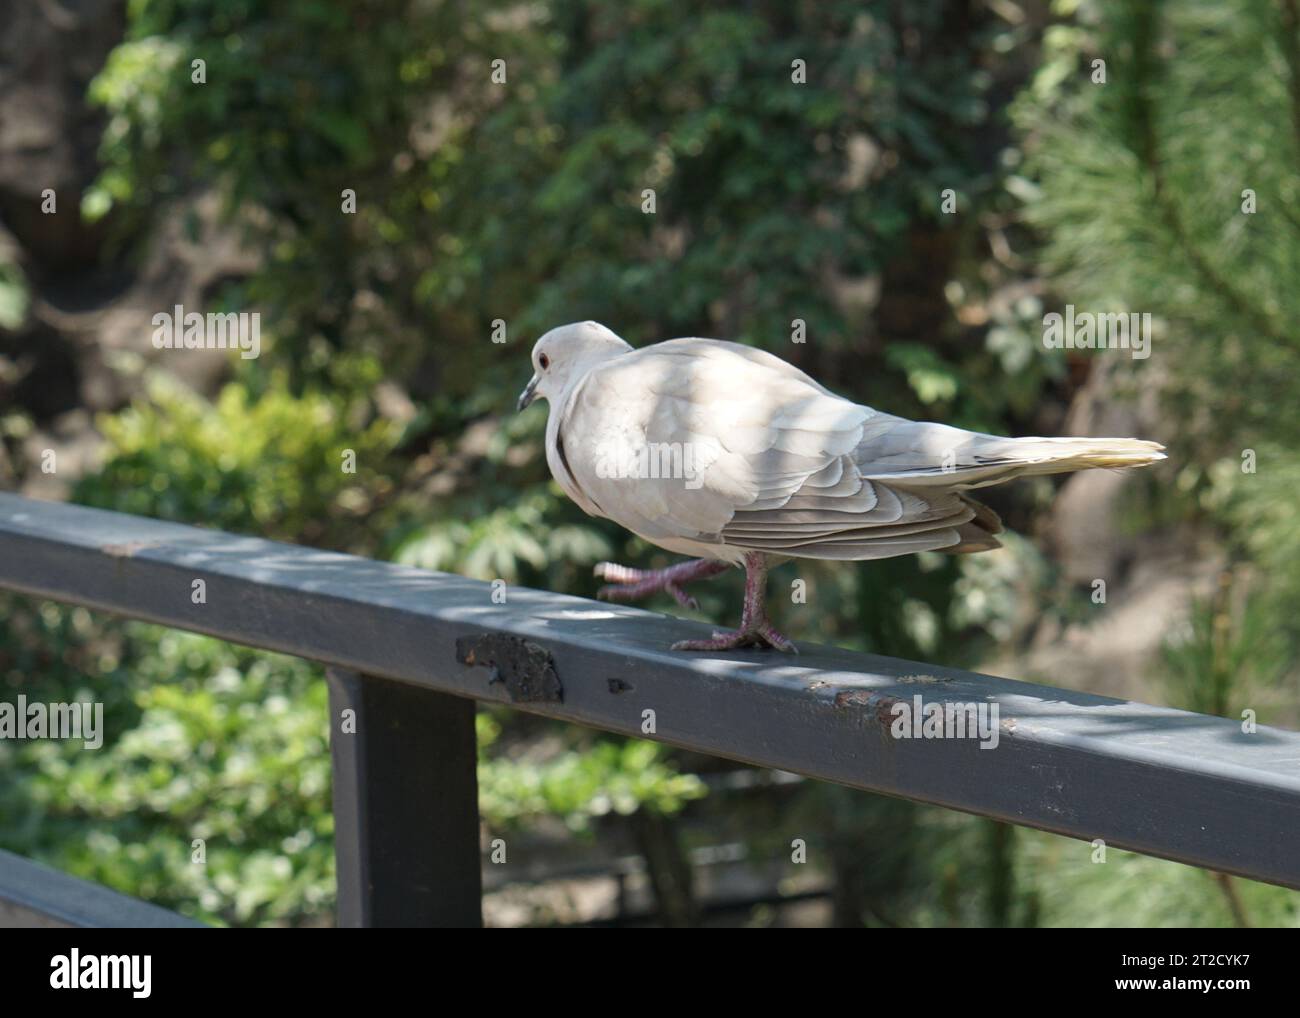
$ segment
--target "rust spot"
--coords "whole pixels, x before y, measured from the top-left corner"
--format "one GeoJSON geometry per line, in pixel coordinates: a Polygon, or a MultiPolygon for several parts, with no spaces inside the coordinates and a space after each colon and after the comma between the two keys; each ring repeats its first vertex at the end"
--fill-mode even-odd
{"type": "Polygon", "coordinates": [[[512,702],[562,702],[563,690],[551,653],[542,646],[513,635],[489,633],[478,636],[458,638],[456,644],[456,659],[467,666],[483,666],[489,668],[489,684],[503,683],[512,702]]]}
{"type": "Polygon", "coordinates": [[[102,546],[101,550],[108,555],[119,558],[132,558],[141,550],[157,546],[159,542],[151,541],[133,541],[121,544],[110,544],[102,546]]]}
{"type": "Polygon", "coordinates": [[[875,714],[877,722],[883,727],[887,729],[891,728],[896,718],[893,708],[898,704],[906,702],[899,698],[888,696],[881,696],[876,704],[875,714]]]}
{"type": "Polygon", "coordinates": [[[944,683],[952,681],[950,677],[942,677],[925,674],[904,675],[898,679],[899,684],[935,684],[944,683]]]}
{"type": "Polygon", "coordinates": [[[871,710],[877,722],[885,728],[891,727],[895,719],[893,709],[895,705],[904,701],[897,697],[885,695],[861,689],[840,690],[836,695],[834,702],[836,707],[842,709],[858,708],[871,710]]]}

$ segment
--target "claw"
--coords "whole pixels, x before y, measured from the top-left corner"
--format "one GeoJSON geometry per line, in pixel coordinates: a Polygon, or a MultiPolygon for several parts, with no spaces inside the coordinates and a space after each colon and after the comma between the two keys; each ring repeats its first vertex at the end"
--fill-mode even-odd
{"type": "MultiPolygon", "coordinates": [[[[721,561],[698,559],[655,570],[636,569],[609,562],[597,563],[593,570],[595,577],[611,581],[597,590],[597,598],[606,601],[632,601],[660,592],[667,593],[682,607],[697,611],[699,603],[683,589],[684,584],[723,572],[729,567],[721,561]]],[[[740,629],[736,631],[715,631],[712,639],[679,641],[671,646],[674,650],[721,651],[750,647],[798,653],[794,644],[771,625],[762,604],[768,562],[762,553],[752,552],[745,556],[746,579],[745,606],[740,629]]]]}
{"type": "Polygon", "coordinates": [[[797,648],[791,641],[773,627],[768,620],[764,604],[764,593],[767,568],[767,558],[759,552],[747,553],[745,561],[746,573],[745,601],[740,629],[731,632],[715,631],[712,639],[678,641],[672,645],[672,650],[689,651],[726,651],[750,646],[798,654],[797,648]]]}
{"type": "Polygon", "coordinates": [[[715,631],[712,638],[707,640],[686,640],[675,642],[670,648],[675,651],[725,651],[753,647],[765,650],[774,650],[798,654],[797,647],[768,623],[757,628],[746,630],[724,631],[715,631]]]}
{"type": "Polygon", "coordinates": [[[632,601],[661,591],[670,594],[679,605],[692,610],[698,609],[698,601],[683,590],[682,584],[716,575],[727,568],[726,563],[701,559],[681,563],[659,570],[643,570],[606,562],[597,563],[593,570],[595,577],[612,581],[597,591],[597,599],[611,601],[632,601]]]}
{"type": "Polygon", "coordinates": [[[694,597],[688,594],[680,587],[676,584],[670,582],[665,585],[664,590],[668,593],[676,600],[679,605],[691,610],[698,610],[698,602],[694,597]]]}
{"type": "Polygon", "coordinates": [[[634,583],[644,579],[649,575],[649,571],[637,569],[610,562],[600,562],[595,565],[593,573],[596,578],[607,579],[616,584],[625,584],[634,583]]]}

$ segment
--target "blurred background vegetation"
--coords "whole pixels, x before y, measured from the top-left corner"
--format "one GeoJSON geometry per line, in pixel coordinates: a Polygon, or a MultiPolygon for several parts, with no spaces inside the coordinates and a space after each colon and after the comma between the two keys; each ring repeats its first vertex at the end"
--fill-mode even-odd
{"type": "MultiPolygon", "coordinates": [[[[73,8],[8,5],[0,24],[0,485],[12,490],[589,596],[596,560],[665,565],[668,556],[575,509],[549,479],[542,452],[543,411],[513,415],[534,338],[556,324],[594,317],[637,345],[680,335],[718,336],[761,346],[797,363],[834,389],[890,412],[1009,434],[1134,434],[1170,445],[1170,463],[1141,475],[1037,479],[989,492],[1011,529],[1005,550],[965,559],[926,555],[856,566],[795,562],[777,570],[774,590],[803,577],[812,594],[777,620],[797,638],[988,671],[1296,727],[1300,628],[1300,460],[1294,441],[1300,410],[1300,24],[1297,0],[830,0],[826,2],[303,0],[87,0],[73,8]],[[150,317],[173,306],[262,313],[261,358],[152,349],[150,317]],[[1045,350],[1041,316],[1065,306],[1153,314],[1153,356],[1045,350]],[[357,473],[339,471],[342,450],[356,450],[357,473]],[[791,343],[792,320],[807,322],[807,342],[791,343]]],[[[484,839],[510,838],[510,867],[487,866],[489,922],[802,925],[1298,925],[1300,895],[1113,850],[1099,866],[1090,845],[485,708],[478,717],[484,839]],[[808,864],[790,862],[791,839],[808,843],[808,864]]],[[[333,886],[326,692],[312,664],[5,594],[0,597],[0,688],[5,699],[102,700],[109,733],[99,753],[60,743],[0,743],[0,845],[214,923],[329,924],[333,886]]],[[[707,619],[738,613],[739,583],[723,580],[698,590],[707,619]]]]}

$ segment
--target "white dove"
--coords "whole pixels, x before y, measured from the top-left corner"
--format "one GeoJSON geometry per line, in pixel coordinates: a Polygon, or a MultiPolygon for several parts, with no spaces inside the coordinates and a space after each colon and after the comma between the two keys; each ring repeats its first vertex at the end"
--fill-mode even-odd
{"type": "Polygon", "coordinates": [[[657,546],[695,559],[659,570],[638,570],[601,562],[595,574],[612,582],[597,596],[628,601],[662,590],[687,607],[695,605],[682,585],[743,564],[747,577],[740,629],[673,644],[675,650],[725,650],[748,646],[796,650],[770,623],[763,600],[769,564],[791,558],[870,560],[930,550],[961,553],[997,548],[998,515],[963,492],[1020,476],[1150,464],[1165,458],[1158,443],[1128,438],[1006,438],[892,416],[840,397],[775,355],[737,343],[681,337],[636,350],[605,326],[589,321],[556,327],[539,338],[532,351],[534,374],[517,401],[521,411],[540,396],[550,401],[545,450],[551,473],[568,496],[590,515],[609,519],[657,546]]]}

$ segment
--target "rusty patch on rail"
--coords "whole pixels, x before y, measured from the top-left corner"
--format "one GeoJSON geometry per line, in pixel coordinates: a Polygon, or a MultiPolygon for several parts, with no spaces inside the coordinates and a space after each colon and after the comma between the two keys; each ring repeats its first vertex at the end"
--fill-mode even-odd
{"type": "Polygon", "coordinates": [[[133,541],[128,543],[102,545],[101,550],[107,555],[118,558],[133,558],[139,551],[158,546],[158,541],[133,541]]]}
{"type": "Polygon", "coordinates": [[[861,689],[851,689],[838,692],[834,701],[835,707],[839,709],[861,708],[873,709],[875,719],[882,727],[889,728],[895,720],[893,710],[894,706],[905,701],[900,698],[861,689]]]}
{"type": "Polygon", "coordinates": [[[900,684],[908,685],[913,684],[938,684],[950,682],[952,681],[950,677],[943,677],[926,674],[913,674],[900,677],[897,681],[900,684]]]}
{"type": "Polygon", "coordinates": [[[458,638],[456,644],[457,661],[470,666],[482,666],[489,669],[489,684],[503,682],[512,702],[563,702],[563,690],[551,653],[543,647],[517,636],[490,633],[478,636],[458,638]]]}

